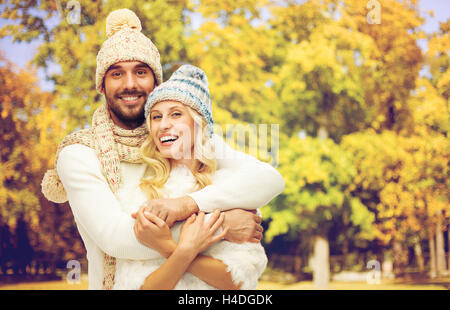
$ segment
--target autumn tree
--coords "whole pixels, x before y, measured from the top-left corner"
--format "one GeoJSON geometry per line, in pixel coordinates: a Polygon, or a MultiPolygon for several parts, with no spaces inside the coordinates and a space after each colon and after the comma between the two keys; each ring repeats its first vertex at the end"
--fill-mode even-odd
{"type": "Polygon", "coordinates": [[[1,124],[0,153],[1,157],[0,174],[0,217],[4,225],[11,228],[10,232],[15,253],[5,265],[11,267],[10,263],[18,263],[16,270],[25,270],[24,266],[30,264],[32,257],[28,249],[32,248],[36,262],[55,264],[65,256],[56,256],[54,251],[62,252],[67,248],[66,254],[80,252],[80,241],[74,233],[75,227],[72,218],[66,218],[70,211],[67,207],[60,210],[61,216],[50,216],[49,210],[56,206],[46,200],[41,193],[41,181],[43,173],[53,164],[54,154],[63,129],[62,125],[64,120],[59,118],[55,109],[53,95],[40,90],[37,82],[36,73],[31,67],[26,69],[18,69],[2,56],[0,60],[0,114],[1,124]],[[72,230],[72,235],[70,241],[60,242],[64,235],[72,230]]]}
{"type": "Polygon", "coordinates": [[[96,57],[102,43],[106,40],[105,27],[105,21],[108,14],[115,9],[126,7],[136,12],[141,21],[143,33],[149,37],[159,49],[166,78],[177,69],[176,64],[182,61],[187,61],[184,41],[185,24],[189,22],[189,17],[184,14],[188,4],[187,0],[181,0],[168,2],[160,0],[156,1],[143,2],[134,0],[97,2],[93,1],[81,1],[78,20],[69,18],[70,8],[69,1],[55,1],[31,2],[20,0],[8,1],[2,16],[15,22],[5,26],[2,30],[2,35],[12,36],[15,41],[30,41],[38,39],[43,40],[32,62],[39,67],[47,68],[51,65],[59,67],[56,73],[49,74],[48,78],[54,82],[55,105],[62,117],[71,116],[67,120],[67,131],[82,127],[88,124],[93,112],[103,100],[102,96],[95,91],[95,79],[96,57]]]}
{"type": "MultiPolygon", "coordinates": [[[[367,0],[283,1],[271,0],[191,1],[185,0],[144,2],[135,0],[80,1],[79,19],[74,18],[75,8],[70,12],[69,1],[0,1],[3,6],[2,17],[13,21],[0,30],[0,38],[7,35],[18,41],[43,40],[32,63],[42,68],[56,66],[60,69],[46,75],[55,85],[53,94],[32,94],[16,82],[5,81],[5,96],[22,93],[23,107],[6,98],[2,101],[2,116],[9,127],[2,143],[2,180],[6,185],[0,189],[0,204],[10,200],[2,218],[9,218],[13,209],[25,209],[31,214],[37,214],[38,203],[46,210],[39,213],[39,221],[53,224],[41,227],[45,234],[57,236],[60,250],[74,237],[73,225],[59,226],[53,219],[69,219],[64,209],[49,205],[37,195],[37,186],[45,167],[52,163],[57,141],[74,129],[86,126],[93,112],[105,99],[95,91],[94,81],[97,52],[104,41],[106,16],[115,9],[126,7],[136,12],[141,21],[144,32],[160,50],[165,79],[182,63],[189,62],[202,68],[208,76],[217,130],[226,133],[227,124],[239,125],[279,124],[280,154],[279,168],[286,181],[286,191],[264,209],[264,217],[269,226],[265,234],[267,242],[285,233],[298,243],[298,232],[319,241],[315,247],[324,253],[330,252],[327,243],[331,227],[339,226],[339,240],[349,239],[353,242],[372,241],[376,246],[394,248],[394,244],[416,245],[427,238],[434,249],[440,241],[436,237],[448,218],[448,164],[449,94],[448,21],[430,39],[425,56],[416,42],[426,36],[419,30],[424,20],[419,13],[416,1],[382,0],[380,23],[368,23],[367,0]],[[25,108],[27,102],[36,103],[39,96],[52,99],[40,100],[45,107],[25,108]],[[418,78],[424,62],[429,70],[429,76],[418,78]],[[196,19],[195,29],[191,17],[196,19]]],[[[322,257],[325,280],[329,274],[329,256],[315,253],[314,258],[322,257]]],[[[59,251],[56,256],[70,257],[75,252],[59,251]]],[[[245,136],[248,142],[254,133],[246,130],[245,136]]],[[[48,249],[52,242],[47,238],[43,242],[48,249]]],[[[348,248],[342,240],[343,253],[348,248]]]]}
{"type": "Polygon", "coordinates": [[[328,286],[330,268],[324,268],[320,263],[321,259],[329,260],[329,247],[328,240],[331,229],[339,217],[348,219],[347,225],[354,227],[352,234],[346,236],[353,239],[370,240],[375,236],[372,229],[373,215],[361,201],[358,197],[352,195],[350,189],[356,174],[356,170],[349,155],[330,139],[304,138],[292,137],[280,152],[280,165],[279,169],[286,181],[286,189],[277,199],[277,203],[264,209],[264,215],[270,222],[269,227],[264,236],[268,242],[275,236],[288,232],[294,235],[298,234],[310,236],[313,241],[310,245],[314,248],[314,264],[315,282],[317,287],[324,288],[328,286]]]}

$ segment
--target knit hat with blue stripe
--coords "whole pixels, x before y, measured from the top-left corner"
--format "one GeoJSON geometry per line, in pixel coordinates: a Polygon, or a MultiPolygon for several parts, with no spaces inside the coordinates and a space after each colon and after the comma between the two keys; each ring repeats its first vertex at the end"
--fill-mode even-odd
{"type": "Polygon", "coordinates": [[[152,107],[159,102],[169,100],[180,102],[196,110],[205,120],[211,133],[213,132],[213,128],[212,105],[208,87],[209,84],[205,73],[200,68],[187,64],[181,66],[178,70],[173,73],[170,79],[155,88],[148,98],[145,107],[145,117],[147,118],[152,107]]]}

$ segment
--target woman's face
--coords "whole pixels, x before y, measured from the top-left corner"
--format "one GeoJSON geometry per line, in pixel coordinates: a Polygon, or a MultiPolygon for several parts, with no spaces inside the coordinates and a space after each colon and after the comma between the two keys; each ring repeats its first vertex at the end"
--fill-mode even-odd
{"type": "Polygon", "coordinates": [[[166,158],[177,160],[187,159],[191,159],[194,145],[194,120],[188,110],[189,108],[185,105],[176,101],[167,100],[158,103],[153,106],[150,112],[150,130],[151,136],[160,153],[166,158]]]}

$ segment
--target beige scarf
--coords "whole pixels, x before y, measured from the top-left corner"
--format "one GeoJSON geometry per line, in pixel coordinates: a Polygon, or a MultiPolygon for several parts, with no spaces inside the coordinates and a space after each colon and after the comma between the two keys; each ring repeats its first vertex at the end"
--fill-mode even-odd
{"type": "MultiPolygon", "coordinates": [[[[81,144],[89,147],[95,150],[101,164],[103,174],[104,174],[113,193],[116,193],[119,188],[121,182],[120,163],[122,161],[132,163],[142,163],[140,152],[140,147],[145,140],[148,134],[145,124],[133,130],[126,130],[119,127],[113,123],[106,105],[103,105],[94,112],[91,128],[77,131],[67,136],[58,147],[55,160],[55,168],[60,151],[66,146],[74,144],[81,144]]],[[[42,191],[45,197],[49,200],[58,203],[63,203],[67,201],[67,194],[55,169],[51,169],[46,172],[42,181],[42,191]]],[[[113,288],[116,263],[116,259],[104,253],[103,289],[109,289],[113,288]]]]}

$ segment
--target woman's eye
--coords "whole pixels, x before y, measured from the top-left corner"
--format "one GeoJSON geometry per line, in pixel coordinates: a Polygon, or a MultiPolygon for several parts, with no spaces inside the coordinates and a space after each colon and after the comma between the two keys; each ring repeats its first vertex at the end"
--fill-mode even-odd
{"type": "Polygon", "coordinates": [[[158,115],[156,115],[151,118],[154,120],[162,117],[158,115]]]}
{"type": "Polygon", "coordinates": [[[175,112],[171,115],[173,116],[177,116],[175,117],[180,116],[183,115],[179,112],[175,112]]]}

